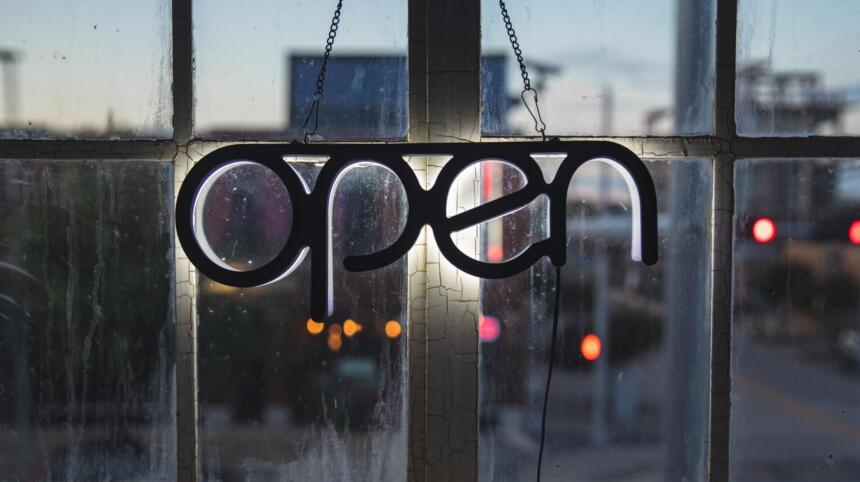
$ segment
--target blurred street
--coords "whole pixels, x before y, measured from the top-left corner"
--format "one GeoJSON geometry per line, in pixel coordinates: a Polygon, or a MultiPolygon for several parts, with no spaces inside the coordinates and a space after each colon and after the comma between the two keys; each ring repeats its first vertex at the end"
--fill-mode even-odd
{"type": "Polygon", "coordinates": [[[860,479],[860,373],[842,368],[834,357],[827,353],[824,344],[811,344],[806,346],[760,343],[747,337],[736,339],[737,357],[743,359],[745,372],[734,379],[732,430],[744,435],[734,440],[733,453],[742,458],[743,480],[756,481],[855,481],[860,479]]]}

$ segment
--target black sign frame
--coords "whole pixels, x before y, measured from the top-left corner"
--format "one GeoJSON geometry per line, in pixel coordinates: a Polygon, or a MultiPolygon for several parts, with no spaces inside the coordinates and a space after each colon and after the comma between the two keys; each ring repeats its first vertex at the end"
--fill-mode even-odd
{"type": "Polygon", "coordinates": [[[566,206],[567,192],[574,173],[585,163],[594,160],[608,162],[622,174],[630,191],[633,208],[632,258],[650,266],[658,261],[657,203],[654,183],[644,163],[629,149],[608,141],[556,141],[546,142],[442,143],[426,144],[240,144],[223,147],[206,155],[191,168],[178,192],[175,218],[178,238],[188,258],[200,272],[216,282],[237,287],[248,287],[264,285],[285,277],[310,253],[311,257],[311,318],[325,320],[332,313],[330,227],[328,211],[339,177],[353,164],[370,162],[388,168],[401,182],[408,201],[405,227],[396,241],[385,249],[371,254],[345,257],[343,264],[348,271],[364,271],[377,269],[392,263],[407,253],[418,238],[423,226],[429,225],[442,255],[458,269],[480,278],[493,279],[508,277],[524,270],[546,255],[557,268],[566,263],[566,206]],[[270,169],[280,178],[290,196],[293,208],[293,222],[289,237],[282,250],[269,263],[248,271],[236,271],[215,257],[204,238],[201,244],[202,227],[195,222],[196,212],[214,180],[234,166],[256,162],[270,169]],[[532,244],[515,258],[499,263],[489,263],[471,258],[455,246],[450,234],[521,209],[542,194],[549,198],[549,234],[547,238],[532,244]],[[522,189],[449,218],[445,213],[448,194],[457,176],[470,165],[488,160],[505,162],[519,169],[527,181],[522,189]],[[443,155],[450,156],[430,189],[425,190],[404,156],[443,155]],[[284,158],[301,156],[328,156],[312,191],[284,158]],[[551,182],[546,181],[533,155],[557,154],[565,156],[551,182]]]}

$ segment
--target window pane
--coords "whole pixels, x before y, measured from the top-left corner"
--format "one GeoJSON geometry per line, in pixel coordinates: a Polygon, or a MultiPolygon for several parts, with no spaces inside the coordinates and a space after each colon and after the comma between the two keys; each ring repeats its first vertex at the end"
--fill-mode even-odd
{"type": "MultiPolygon", "coordinates": [[[[286,279],[260,288],[234,289],[201,277],[199,343],[200,449],[204,480],[406,480],[406,352],[407,262],[406,257],[382,269],[358,273],[344,271],[341,261],[347,255],[372,253],[389,245],[398,237],[405,223],[406,197],[397,177],[382,167],[362,165],[347,172],[337,186],[333,210],[334,317],[328,320],[309,320],[310,259],[306,259],[286,279]]],[[[209,240],[215,252],[234,246],[233,260],[246,260],[249,247],[264,252],[283,242],[291,224],[292,208],[269,181],[274,175],[263,167],[250,175],[246,173],[224,179],[223,190],[213,186],[206,201],[206,224],[213,224],[209,240]],[[225,219],[245,229],[225,229],[225,219]]],[[[292,163],[312,186],[322,164],[302,161],[292,163]]]]}
{"type": "Polygon", "coordinates": [[[169,163],[142,161],[30,161],[0,161],[0,473],[4,480],[174,480],[176,472],[175,384],[174,379],[175,336],[172,270],[172,170],[169,163]]]}
{"type": "Polygon", "coordinates": [[[829,135],[860,135],[860,111],[857,107],[860,96],[860,64],[857,60],[860,34],[856,27],[860,17],[860,3],[853,0],[740,0],[738,6],[737,76],[736,84],[737,124],[739,134],[752,136],[829,135]]]}
{"type": "MultiPolygon", "coordinates": [[[[547,420],[547,431],[542,480],[705,480],[709,392],[709,245],[707,220],[710,212],[711,164],[703,160],[646,160],[658,190],[660,263],[650,268],[630,260],[630,200],[624,180],[611,169],[593,162],[575,175],[568,196],[568,261],[562,270],[560,320],[547,420]]],[[[555,270],[546,259],[527,272],[507,279],[482,281],[482,309],[480,357],[480,480],[527,481],[535,479],[540,435],[541,412],[547,374],[555,292],[555,270]]],[[[533,239],[544,239],[544,214],[538,207],[530,213],[511,214],[500,243],[515,244],[531,226],[533,239]]]]}
{"type": "MultiPolygon", "coordinates": [[[[204,137],[268,139],[302,139],[302,127],[312,102],[327,36],[336,3],[311,0],[297,0],[288,2],[270,1],[256,2],[253,8],[239,8],[229,2],[194,2],[195,23],[196,111],[197,134],[204,137]]],[[[318,134],[324,139],[404,139],[407,131],[407,2],[395,0],[370,0],[355,3],[345,2],[325,81],[325,90],[320,109],[318,134]]]]}
{"type": "Polygon", "coordinates": [[[732,348],[731,479],[761,482],[793,480],[839,481],[860,479],[860,413],[857,409],[860,391],[856,378],[860,367],[860,327],[857,316],[860,287],[860,250],[860,224],[854,224],[860,217],[860,162],[853,160],[746,160],[738,163],[735,170],[736,206],[732,348]]]}
{"type": "MultiPolygon", "coordinates": [[[[534,0],[527,2],[508,2],[507,7],[528,67],[532,86],[538,91],[541,113],[548,126],[548,135],[619,135],[706,134],[711,132],[714,79],[714,46],[715,0],[677,0],[626,0],[607,2],[588,0],[534,0]]],[[[510,45],[497,0],[482,0],[483,106],[482,130],[485,135],[533,135],[533,123],[520,98],[523,82],[510,45]]]]}
{"type": "Polygon", "coordinates": [[[171,71],[171,5],[169,0],[148,0],[129,2],[98,0],[86,2],[67,0],[0,0],[0,100],[0,138],[139,138],[170,137],[172,130],[171,71]]]}

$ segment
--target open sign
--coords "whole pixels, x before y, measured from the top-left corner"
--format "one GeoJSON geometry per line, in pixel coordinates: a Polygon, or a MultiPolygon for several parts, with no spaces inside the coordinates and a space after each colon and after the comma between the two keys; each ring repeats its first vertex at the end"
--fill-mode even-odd
{"type": "Polygon", "coordinates": [[[524,270],[546,255],[556,267],[566,263],[566,196],[572,177],[584,163],[594,160],[606,162],[617,170],[624,179],[630,193],[632,208],[632,259],[650,265],[656,263],[658,254],[656,193],[652,179],[643,162],[629,150],[617,144],[605,141],[539,142],[452,144],[337,144],[256,144],[227,146],[206,155],[190,170],[179,191],[176,212],[177,236],[190,261],[206,276],[219,283],[239,287],[260,286],[287,277],[309,253],[311,260],[311,316],[319,321],[331,315],[333,308],[332,283],[333,269],[331,211],[334,195],[341,177],[359,162],[375,164],[390,170],[402,184],[408,204],[405,227],[395,242],[380,251],[371,254],[345,257],[342,264],[348,271],[364,271],[377,269],[392,263],[407,253],[425,225],[431,227],[440,252],[454,267],[477,277],[491,279],[509,277],[524,270]],[[274,172],[286,188],[293,205],[293,225],[284,247],[269,263],[248,271],[237,271],[216,256],[204,233],[201,220],[204,200],[216,180],[231,169],[251,163],[261,164],[274,172]],[[456,247],[451,234],[505,215],[525,206],[540,195],[549,198],[548,237],[531,245],[516,257],[501,263],[488,263],[471,258],[456,247]],[[512,165],[525,177],[523,189],[450,217],[446,213],[446,203],[449,191],[458,175],[469,166],[486,160],[497,160],[512,165]],[[430,190],[425,190],[404,157],[444,154],[450,156],[430,190]],[[328,156],[312,191],[284,158],[298,156],[328,156]],[[552,181],[547,182],[533,156],[550,154],[564,157],[552,181]]]}

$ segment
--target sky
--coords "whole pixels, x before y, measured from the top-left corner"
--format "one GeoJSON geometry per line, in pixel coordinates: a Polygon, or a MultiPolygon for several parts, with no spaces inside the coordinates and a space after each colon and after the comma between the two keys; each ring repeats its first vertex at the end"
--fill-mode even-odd
{"type": "MultiPolygon", "coordinates": [[[[170,0],[0,0],[0,49],[13,49],[23,55],[18,70],[21,88],[19,119],[56,130],[104,129],[109,117],[119,129],[129,128],[139,135],[167,135],[170,124],[170,0]]],[[[561,66],[561,73],[549,78],[540,103],[551,132],[569,134],[595,134],[601,124],[601,104],[606,94],[613,96],[612,134],[643,134],[646,112],[672,105],[676,34],[675,0],[512,0],[507,4],[527,62],[561,66]]],[[[311,0],[253,0],[240,3],[208,0],[195,2],[196,113],[200,132],[223,128],[278,129],[286,122],[286,56],[295,51],[321,53],[335,1],[311,0]]],[[[776,69],[807,69],[823,71],[825,84],[833,88],[860,84],[860,3],[855,0],[740,0],[739,60],[770,59],[776,69]]],[[[359,52],[406,53],[406,0],[345,0],[340,30],[334,46],[334,55],[359,52]]],[[[483,0],[482,31],[484,52],[510,52],[496,1],[483,0]]],[[[513,126],[527,127],[525,113],[519,108],[510,119],[513,126]]],[[[509,65],[510,89],[515,94],[519,87],[514,65],[509,65]]],[[[7,124],[0,108],[0,125],[7,124]]],[[[707,94],[698,101],[710,102],[707,94]]]]}

